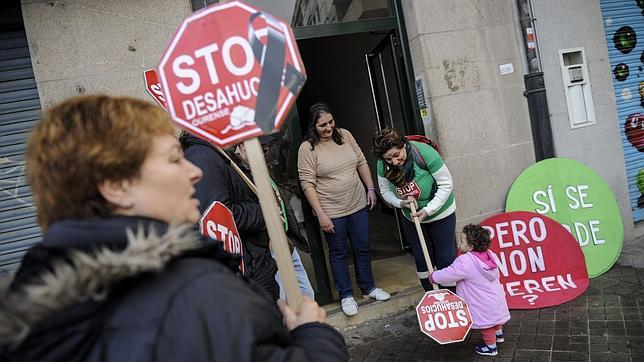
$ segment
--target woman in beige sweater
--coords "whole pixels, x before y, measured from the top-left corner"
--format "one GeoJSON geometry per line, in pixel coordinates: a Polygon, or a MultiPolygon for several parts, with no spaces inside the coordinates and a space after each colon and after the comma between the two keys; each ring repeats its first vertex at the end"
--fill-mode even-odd
{"type": "Polygon", "coordinates": [[[330,263],[336,288],[342,300],[342,311],[349,316],[357,314],[357,304],[353,298],[353,289],[347,263],[348,243],[347,234],[351,235],[356,278],[363,295],[378,300],[386,300],[391,297],[388,293],[375,286],[372,270],[368,234],[368,207],[373,210],[377,199],[368,164],[361,150],[350,132],[336,127],[330,107],[324,103],[317,103],[309,109],[310,120],[308,136],[299,148],[298,157],[298,169],[300,182],[306,198],[317,216],[322,230],[328,243],[330,263]]]}

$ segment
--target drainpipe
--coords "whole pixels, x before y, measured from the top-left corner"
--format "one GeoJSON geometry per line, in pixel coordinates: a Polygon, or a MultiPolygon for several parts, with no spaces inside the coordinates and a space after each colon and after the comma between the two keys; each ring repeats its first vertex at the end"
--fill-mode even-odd
{"type": "Polygon", "coordinates": [[[536,161],[555,157],[553,137],[551,128],[547,98],[536,33],[535,20],[533,17],[533,12],[531,0],[516,0],[525,53],[527,60],[527,66],[528,74],[524,75],[525,86],[526,88],[524,95],[527,99],[532,131],[535,154],[536,161]]]}

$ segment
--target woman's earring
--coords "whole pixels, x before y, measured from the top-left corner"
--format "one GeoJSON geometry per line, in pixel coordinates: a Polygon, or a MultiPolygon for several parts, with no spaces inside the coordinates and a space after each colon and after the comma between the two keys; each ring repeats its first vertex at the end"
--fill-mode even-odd
{"type": "Polygon", "coordinates": [[[133,207],[134,205],[134,200],[128,198],[127,200],[124,200],[122,207],[126,209],[129,209],[133,207]]]}

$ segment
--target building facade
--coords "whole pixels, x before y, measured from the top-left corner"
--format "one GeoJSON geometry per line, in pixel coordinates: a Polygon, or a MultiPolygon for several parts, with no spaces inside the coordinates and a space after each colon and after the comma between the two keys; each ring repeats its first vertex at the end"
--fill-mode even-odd
{"type": "MultiPolygon", "coordinates": [[[[525,95],[524,75],[530,71],[519,13],[525,2],[535,20],[531,26],[543,73],[555,156],[576,159],[594,170],[607,181],[619,204],[625,231],[625,243],[633,242],[644,230],[640,224],[638,179],[642,158],[624,129],[631,122],[643,128],[643,119],[630,117],[644,110],[622,102],[616,95],[624,96],[618,77],[623,77],[616,65],[626,62],[613,50],[612,34],[630,20],[632,28],[642,27],[641,1],[629,0],[534,0],[530,1],[500,0],[341,0],[248,1],[249,3],[292,23],[309,78],[282,135],[284,142],[274,166],[274,175],[297,195],[296,153],[307,127],[306,109],[317,100],[329,102],[339,126],[351,130],[367,157],[373,173],[376,162],[369,152],[372,134],[381,127],[392,126],[409,133],[424,133],[438,142],[455,182],[458,227],[504,211],[508,189],[523,170],[536,162],[534,131],[525,95]],[[563,62],[573,58],[583,62],[587,76],[581,89],[566,80],[563,62]],[[570,101],[571,92],[592,103],[583,103],[586,118],[580,122],[570,101]],[[610,5],[634,6],[636,15],[618,16],[610,5]]],[[[28,46],[33,80],[32,93],[36,88],[40,105],[44,108],[70,96],[98,92],[139,97],[153,102],[144,89],[143,70],[156,67],[171,36],[185,16],[213,1],[180,0],[104,1],[59,0],[55,1],[24,0],[16,5],[28,46]]],[[[18,150],[2,146],[3,173],[2,236],[0,243],[0,268],[6,272],[14,270],[21,255],[39,237],[29,196],[20,198],[25,205],[17,205],[16,184],[23,196],[29,193],[22,174],[8,171],[24,165],[20,149],[39,109],[31,108],[31,123],[22,123],[11,142],[18,150]]],[[[308,265],[322,300],[333,300],[322,239],[310,210],[300,196],[291,198],[313,247],[308,265]]],[[[399,255],[406,246],[393,211],[383,206],[371,214],[373,235],[380,257],[399,255]]],[[[12,124],[15,103],[22,93],[17,93],[0,111],[3,122],[12,124]]],[[[639,103],[643,84],[632,81],[629,100],[639,103]]],[[[632,55],[639,57],[644,45],[643,30],[637,33],[632,55]]],[[[630,65],[630,81],[641,75],[642,58],[630,65]]]]}

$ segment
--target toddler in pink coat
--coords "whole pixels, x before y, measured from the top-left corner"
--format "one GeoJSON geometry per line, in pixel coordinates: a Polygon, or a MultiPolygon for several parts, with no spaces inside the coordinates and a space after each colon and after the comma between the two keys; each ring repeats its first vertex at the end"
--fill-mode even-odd
{"type": "Polygon", "coordinates": [[[499,280],[500,276],[497,264],[491,253],[488,249],[490,244],[490,233],[479,225],[470,224],[464,227],[458,246],[461,253],[449,267],[431,273],[430,278],[432,282],[444,285],[450,283],[456,282],[456,293],[467,302],[472,318],[472,328],[481,330],[484,343],[476,346],[475,350],[479,355],[497,356],[497,343],[504,342],[504,335],[502,331],[502,325],[510,319],[510,315],[502,286],[499,280]]]}

